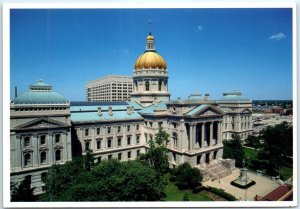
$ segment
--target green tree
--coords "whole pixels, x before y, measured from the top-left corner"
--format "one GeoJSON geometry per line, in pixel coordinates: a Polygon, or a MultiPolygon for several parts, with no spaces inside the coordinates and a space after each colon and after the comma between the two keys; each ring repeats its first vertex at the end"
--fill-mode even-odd
{"type": "Polygon", "coordinates": [[[189,163],[186,162],[178,166],[174,171],[175,181],[176,179],[177,183],[176,185],[180,188],[178,189],[186,189],[190,188],[193,189],[197,187],[202,180],[203,178],[201,174],[199,169],[195,168],[192,168],[189,163]]]}
{"type": "Polygon", "coordinates": [[[49,188],[41,200],[48,201],[153,201],[160,200],[164,195],[163,191],[166,184],[161,178],[158,178],[157,172],[146,164],[136,160],[125,162],[121,162],[115,159],[105,160],[100,163],[95,165],[89,169],[82,169],[86,165],[86,161],[83,159],[76,164],[56,165],[54,171],[49,171],[46,186],[49,188]],[[72,170],[74,174],[72,177],[69,177],[70,173],[63,175],[60,173],[68,169],[72,170]],[[57,188],[60,183],[62,187],[57,188]],[[60,179],[56,178],[60,175],[60,179]],[[77,169],[81,167],[82,170],[77,169]],[[80,166],[77,165],[81,162],[80,166]],[[49,189],[52,187],[54,190],[49,189]]]}
{"type": "Polygon", "coordinates": [[[184,201],[190,201],[190,199],[188,193],[184,193],[183,200],[184,201]]]}
{"type": "Polygon", "coordinates": [[[145,154],[141,154],[139,158],[142,162],[144,162],[148,164],[157,171],[159,175],[167,173],[169,169],[168,150],[166,146],[169,141],[168,139],[169,135],[168,133],[161,128],[160,128],[159,132],[156,134],[154,140],[152,139],[149,140],[149,145],[150,147],[145,154]]]}
{"type": "Polygon", "coordinates": [[[262,144],[260,151],[258,154],[258,158],[261,160],[267,160],[268,164],[267,170],[270,175],[274,175],[278,174],[278,170],[280,166],[284,163],[286,157],[293,156],[293,127],[286,122],[282,123],[274,126],[269,126],[264,129],[260,132],[260,137],[262,144]]]}
{"type": "Polygon", "coordinates": [[[243,165],[243,160],[245,157],[244,150],[243,152],[241,140],[239,135],[235,134],[234,133],[231,140],[229,140],[223,141],[224,148],[223,149],[223,158],[226,159],[235,159],[236,166],[238,167],[242,167],[243,165]]]}
{"type": "Polygon", "coordinates": [[[11,182],[11,201],[14,202],[31,202],[36,201],[36,197],[34,194],[34,187],[31,187],[31,178],[30,176],[26,176],[24,180],[17,186],[18,185],[14,182],[11,182]]]}
{"type": "Polygon", "coordinates": [[[260,138],[252,135],[249,135],[245,140],[246,145],[252,147],[256,148],[254,149],[257,150],[261,145],[260,138]]]}

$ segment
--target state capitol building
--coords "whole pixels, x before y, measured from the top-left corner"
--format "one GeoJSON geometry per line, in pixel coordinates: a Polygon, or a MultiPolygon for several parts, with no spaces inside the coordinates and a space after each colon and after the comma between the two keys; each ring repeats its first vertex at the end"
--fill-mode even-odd
{"type": "Polygon", "coordinates": [[[234,165],[234,160],[222,159],[223,149],[222,140],[230,140],[234,133],[239,134],[242,140],[252,133],[252,101],[242,96],[241,92],[233,91],[225,94],[219,100],[211,100],[208,94],[202,95],[198,93],[191,94],[186,100],[170,100],[170,93],[168,87],[168,73],[167,64],[163,57],[155,49],[155,37],[150,33],[146,39],[146,51],[135,61],[132,82],[132,92],[129,100],[121,102],[98,102],[91,99],[86,102],[71,102],[53,90],[52,86],[40,80],[29,86],[29,91],[17,96],[10,104],[10,173],[12,181],[20,182],[25,178],[30,178],[32,186],[36,187],[35,193],[42,193],[42,186],[41,178],[53,164],[63,164],[76,156],[84,154],[86,150],[91,150],[94,157],[97,162],[105,159],[114,158],[125,161],[134,159],[147,151],[149,140],[153,139],[161,127],[169,134],[169,162],[171,167],[175,167],[185,162],[200,169],[205,178],[212,178],[217,179],[229,175],[234,165]]]}

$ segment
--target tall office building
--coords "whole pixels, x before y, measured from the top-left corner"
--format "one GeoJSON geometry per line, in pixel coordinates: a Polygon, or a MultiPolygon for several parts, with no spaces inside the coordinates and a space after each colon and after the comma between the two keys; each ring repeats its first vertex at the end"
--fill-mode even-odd
{"type": "Polygon", "coordinates": [[[110,75],[105,77],[97,79],[93,81],[89,81],[86,86],[86,100],[90,102],[99,101],[103,102],[118,101],[125,101],[130,99],[130,95],[132,92],[132,86],[133,82],[132,78],[128,76],[116,75],[110,75]]]}

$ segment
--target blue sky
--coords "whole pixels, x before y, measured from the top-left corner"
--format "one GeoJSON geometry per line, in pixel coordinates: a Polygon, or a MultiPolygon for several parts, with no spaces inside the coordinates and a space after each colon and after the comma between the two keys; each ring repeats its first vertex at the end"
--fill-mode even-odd
{"type": "Polygon", "coordinates": [[[169,82],[169,89],[172,100],[178,97],[187,98],[192,92],[210,93],[212,99],[219,99],[223,93],[234,89],[242,92],[244,96],[254,99],[292,99],[292,9],[269,9],[67,9],[18,9],[11,10],[11,55],[10,77],[11,97],[14,98],[14,87],[17,86],[19,93],[27,91],[29,85],[41,79],[53,86],[54,90],[60,93],[70,100],[85,100],[85,86],[88,81],[110,74],[132,75],[135,61],[145,49],[145,39],[149,31],[149,19],[152,23],[152,33],[156,39],[156,49],[164,58],[168,64],[169,82]]]}

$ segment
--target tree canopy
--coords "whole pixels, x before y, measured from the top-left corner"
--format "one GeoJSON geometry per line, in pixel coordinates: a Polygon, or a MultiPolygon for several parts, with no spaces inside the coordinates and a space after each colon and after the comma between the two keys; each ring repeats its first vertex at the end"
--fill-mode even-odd
{"type": "Polygon", "coordinates": [[[166,146],[169,140],[168,141],[169,134],[161,128],[160,128],[159,132],[156,134],[154,140],[152,139],[149,140],[149,148],[145,154],[141,154],[139,158],[141,161],[146,163],[151,167],[156,170],[159,175],[163,174],[167,172],[168,172],[169,168],[168,150],[166,146]]]}
{"type": "Polygon", "coordinates": [[[104,160],[100,163],[95,165],[89,169],[84,169],[86,165],[83,159],[78,159],[75,161],[69,162],[64,165],[55,165],[50,169],[45,183],[46,193],[41,196],[40,200],[45,201],[151,201],[160,200],[164,195],[163,191],[165,185],[161,178],[158,178],[156,171],[147,165],[137,160],[124,162],[121,162],[115,159],[104,160]]]}
{"type": "Polygon", "coordinates": [[[201,174],[199,169],[195,168],[192,168],[189,163],[185,162],[174,169],[173,173],[175,177],[175,181],[177,181],[177,185],[179,189],[195,189],[199,184],[202,180],[203,178],[201,174]]]}
{"type": "Polygon", "coordinates": [[[236,166],[241,167],[242,167],[245,156],[244,152],[242,148],[242,143],[239,135],[235,134],[233,134],[232,140],[224,141],[223,142],[224,147],[223,152],[223,158],[226,159],[235,159],[236,166]]]}

